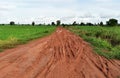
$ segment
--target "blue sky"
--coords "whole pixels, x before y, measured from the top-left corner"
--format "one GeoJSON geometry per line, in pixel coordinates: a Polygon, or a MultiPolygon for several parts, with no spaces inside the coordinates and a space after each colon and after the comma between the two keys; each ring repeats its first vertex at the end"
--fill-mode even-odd
{"type": "Polygon", "coordinates": [[[15,21],[17,23],[32,23],[30,22],[34,21],[39,24],[40,23],[51,23],[53,21],[59,20],[59,19],[64,23],[70,23],[74,21],[77,21],[78,23],[83,22],[88,22],[97,23],[101,21],[105,22],[106,21],[110,18],[115,18],[119,20],[120,23],[120,0],[0,0],[0,23],[9,23],[11,21],[15,21]]]}

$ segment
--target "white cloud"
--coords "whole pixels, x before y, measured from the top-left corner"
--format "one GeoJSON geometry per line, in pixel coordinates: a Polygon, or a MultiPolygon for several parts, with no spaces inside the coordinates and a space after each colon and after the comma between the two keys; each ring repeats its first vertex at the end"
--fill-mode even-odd
{"type": "Polygon", "coordinates": [[[13,9],[14,9],[18,7],[13,3],[9,2],[6,2],[2,1],[4,2],[0,2],[0,11],[12,10],[13,9]]]}
{"type": "Polygon", "coordinates": [[[120,6],[118,1],[117,3],[117,0],[84,0],[86,1],[80,0],[9,0],[3,1],[0,0],[0,23],[9,23],[11,20],[16,22],[23,23],[32,23],[30,22],[35,21],[37,23],[51,23],[53,21],[57,21],[55,20],[59,19],[63,21],[61,22],[70,23],[74,21],[81,22],[99,22],[103,20],[104,21],[108,20],[108,19],[113,17],[114,18],[120,18],[120,13],[119,8],[120,6]]]}
{"type": "Polygon", "coordinates": [[[112,2],[114,0],[95,0],[93,1],[102,2],[112,2]]]}

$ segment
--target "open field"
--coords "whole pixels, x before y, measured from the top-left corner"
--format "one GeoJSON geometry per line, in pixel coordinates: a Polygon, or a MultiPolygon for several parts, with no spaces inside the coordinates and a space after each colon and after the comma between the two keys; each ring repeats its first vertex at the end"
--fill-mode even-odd
{"type": "Polygon", "coordinates": [[[70,30],[83,38],[92,45],[96,53],[100,54],[101,55],[106,57],[107,58],[116,59],[120,59],[120,27],[108,27],[92,26],[73,26],[75,27],[71,26],[73,27],[69,27],[70,30]]]}
{"type": "Polygon", "coordinates": [[[47,27],[45,26],[11,26],[7,25],[9,26],[5,25],[7,26],[0,26],[0,50],[2,51],[4,49],[13,47],[18,44],[25,43],[30,40],[38,38],[51,34],[53,31],[54,33],[55,27],[51,26],[52,27],[48,26],[47,27]]]}
{"type": "Polygon", "coordinates": [[[120,0],[1,0],[0,3],[0,78],[120,78],[120,8],[119,10],[120,4],[120,0]]]}
{"type": "Polygon", "coordinates": [[[65,29],[61,27],[58,27],[55,32],[48,36],[32,41],[27,44],[18,46],[16,48],[10,49],[0,53],[0,78],[119,78],[120,76],[120,62],[119,60],[115,60],[107,59],[94,53],[90,45],[86,42],[80,37],[65,29]]]}

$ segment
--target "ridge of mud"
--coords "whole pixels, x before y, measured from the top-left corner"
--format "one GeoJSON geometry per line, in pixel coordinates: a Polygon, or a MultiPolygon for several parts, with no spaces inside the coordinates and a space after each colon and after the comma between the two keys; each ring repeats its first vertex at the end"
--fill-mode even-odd
{"type": "Polygon", "coordinates": [[[0,53],[0,78],[119,78],[120,76],[120,61],[116,60],[109,60],[105,58],[94,53],[91,48],[90,45],[81,38],[75,35],[69,31],[60,27],[53,33],[53,34],[49,36],[29,43],[25,45],[23,45],[13,49],[7,50],[4,52],[0,53]]]}

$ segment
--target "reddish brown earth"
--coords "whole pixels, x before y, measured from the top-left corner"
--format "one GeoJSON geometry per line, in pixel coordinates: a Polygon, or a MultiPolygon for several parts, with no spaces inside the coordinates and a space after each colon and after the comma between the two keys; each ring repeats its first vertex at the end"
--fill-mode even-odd
{"type": "Polygon", "coordinates": [[[79,37],[70,32],[69,31],[59,27],[53,34],[47,37],[33,41],[25,45],[19,46],[18,47],[13,49],[7,50],[4,52],[0,53],[0,78],[120,78],[120,61],[116,60],[108,60],[103,57],[96,55],[92,50],[89,44],[84,41],[79,37]]]}

